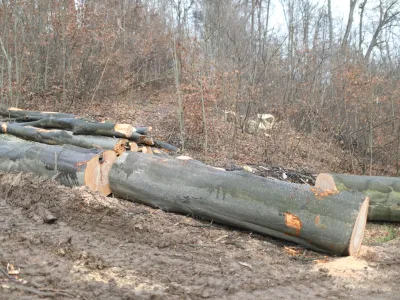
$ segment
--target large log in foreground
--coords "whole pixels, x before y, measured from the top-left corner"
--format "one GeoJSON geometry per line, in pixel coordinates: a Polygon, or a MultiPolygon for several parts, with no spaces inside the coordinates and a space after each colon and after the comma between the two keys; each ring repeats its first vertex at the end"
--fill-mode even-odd
{"type": "Polygon", "coordinates": [[[319,190],[307,186],[271,180],[243,172],[229,172],[184,160],[170,159],[154,156],[149,156],[139,153],[125,152],[116,160],[109,173],[110,187],[114,195],[160,208],[164,210],[194,215],[218,222],[254,231],[301,244],[313,249],[339,255],[354,255],[360,248],[366,223],[369,199],[360,193],[350,192],[337,193],[319,190]]]}
{"type": "Polygon", "coordinates": [[[23,139],[52,145],[64,145],[68,144],[84,148],[96,148],[104,150],[114,150],[119,156],[129,146],[128,139],[118,139],[109,137],[97,136],[75,135],[71,132],[67,131],[54,129],[52,130],[41,129],[28,126],[21,126],[17,123],[8,123],[0,122],[0,133],[6,134],[6,133],[23,139]]]}
{"type": "Polygon", "coordinates": [[[111,167],[116,158],[115,151],[102,151],[98,149],[85,149],[69,145],[63,146],[57,146],[28,142],[6,135],[0,135],[0,170],[8,172],[25,172],[47,177],[55,180],[61,184],[72,187],[75,186],[87,186],[94,191],[99,191],[105,195],[109,195],[111,192],[108,182],[108,174],[111,167]]]}
{"type": "Polygon", "coordinates": [[[370,198],[370,204],[368,216],[368,220],[375,221],[383,221],[400,222],[400,178],[394,177],[366,176],[362,176],[339,174],[332,174],[322,173],[317,176],[315,186],[320,188],[333,190],[341,192],[343,191],[350,190],[358,191],[363,193],[370,198]]]}

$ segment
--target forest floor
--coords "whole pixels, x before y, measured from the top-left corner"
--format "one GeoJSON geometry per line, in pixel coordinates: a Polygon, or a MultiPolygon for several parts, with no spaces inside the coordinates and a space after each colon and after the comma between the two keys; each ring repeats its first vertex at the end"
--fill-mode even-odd
{"type": "MultiPolygon", "coordinates": [[[[97,194],[83,188],[69,188],[57,185],[53,181],[25,174],[0,174],[0,299],[221,299],[398,299],[400,292],[398,281],[400,270],[400,224],[369,223],[361,250],[357,257],[332,257],[272,238],[199,220],[192,217],[165,212],[139,204],[97,194]],[[6,277],[8,264],[12,264],[19,274],[10,278],[6,277]],[[42,217],[49,212],[58,219],[50,222],[42,217]]],[[[291,148],[272,154],[270,170],[280,169],[276,165],[303,171],[309,174],[324,171],[345,171],[351,162],[343,160],[342,149],[333,149],[332,145],[306,146],[312,141],[310,137],[301,137],[301,144],[296,146],[297,152],[290,157],[286,155],[291,148]],[[311,153],[317,147],[319,152],[311,153]]],[[[143,102],[131,107],[104,105],[90,115],[99,118],[109,118],[139,125],[153,125],[155,137],[170,142],[177,141],[172,132],[171,111],[162,102],[143,102]]],[[[210,152],[206,158],[200,151],[187,151],[190,155],[218,166],[237,165],[267,165],[267,160],[257,160],[257,155],[263,155],[262,150],[248,144],[255,137],[242,135],[243,147],[228,159],[223,151],[210,152]]],[[[74,113],[86,113],[78,110],[74,113]]]]}

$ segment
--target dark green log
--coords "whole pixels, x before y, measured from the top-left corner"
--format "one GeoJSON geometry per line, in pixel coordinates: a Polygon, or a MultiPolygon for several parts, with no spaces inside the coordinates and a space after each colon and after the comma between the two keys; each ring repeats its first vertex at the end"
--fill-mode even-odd
{"type": "Polygon", "coordinates": [[[139,153],[124,152],[115,162],[109,174],[110,187],[114,195],[130,200],[136,201],[169,211],[192,215],[283,239],[303,245],[313,249],[339,255],[354,255],[360,248],[366,223],[369,199],[360,193],[346,192],[335,194],[326,193],[308,186],[266,179],[246,172],[224,171],[189,161],[152,156],[139,153]]]}
{"type": "Polygon", "coordinates": [[[20,121],[27,120],[34,121],[32,120],[37,120],[48,117],[69,118],[75,118],[76,116],[72,114],[65,113],[49,112],[42,112],[36,111],[22,110],[17,108],[0,105],[0,115],[6,117],[19,119],[20,121]]]}
{"type": "Polygon", "coordinates": [[[316,179],[316,187],[332,190],[341,191],[353,190],[361,192],[370,198],[370,204],[368,216],[368,220],[373,221],[381,221],[400,222],[400,178],[396,177],[366,176],[362,176],[339,174],[331,174],[321,173],[316,179]]]}
{"type": "Polygon", "coordinates": [[[108,182],[108,172],[116,157],[115,151],[102,151],[98,149],[86,149],[68,145],[62,146],[46,145],[22,140],[6,135],[0,135],[0,170],[8,172],[25,172],[47,177],[55,180],[61,184],[72,187],[75,186],[88,186],[91,190],[100,192],[106,195],[110,194],[110,190],[108,182]]]}
{"type": "Polygon", "coordinates": [[[135,128],[128,124],[124,124],[104,123],[94,122],[73,118],[58,118],[48,117],[36,121],[23,123],[17,123],[23,126],[32,126],[36,127],[57,129],[70,130],[72,131],[74,135],[91,135],[124,138],[140,143],[148,145],[153,145],[154,143],[151,138],[140,134],[133,129],[135,128]]]}
{"type": "Polygon", "coordinates": [[[119,156],[129,145],[127,139],[118,139],[109,137],[99,136],[73,135],[73,133],[68,131],[54,129],[50,130],[41,129],[28,126],[21,126],[17,123],[6,123],[0,122],[0,133],[5,133],[13,135],[22,139],[53,145],[63,145],[67,144],[85,148],[96,148],[104,150],[114,150],[119,156]]]}
{"type": "Polygon", "coordinates": [[[179,148],[168,143],[156,140],[154,142],[154,146],[158,148],[164,149],[170,152],[179,152],[180,150],[179,148]]]}

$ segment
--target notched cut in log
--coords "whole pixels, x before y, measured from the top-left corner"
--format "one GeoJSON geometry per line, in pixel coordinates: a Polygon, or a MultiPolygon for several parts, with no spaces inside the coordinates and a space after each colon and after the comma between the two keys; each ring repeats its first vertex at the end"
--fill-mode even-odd
{"type": "Polygon", "coordinates": [[[292,228],[296,230],[295,235],[295,236],[299,236],[300,235],[300,231],[302,227],[302,224],[300,218],[297,216],[288,212],[287,212],[284,214],[285,218],[285,222],[286,226],[292,228]]]}

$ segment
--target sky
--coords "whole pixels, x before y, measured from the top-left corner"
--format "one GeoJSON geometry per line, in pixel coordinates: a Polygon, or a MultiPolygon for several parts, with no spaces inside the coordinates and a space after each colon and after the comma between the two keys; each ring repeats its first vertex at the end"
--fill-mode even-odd
{"type": "MultiPolygon", "coordinates": [[[[350,5],[350,0],[332,0],[332,15],[337,21],[341,20],[343,24],[347,23],[350,5]]],[[[286,25],[283,12],[282,7],[280,0],[272,0],[271,2],[274,8],[274,13],[272,16],[272,24],[276,24],[278,26],[284,26],[286,25]]],[[[320,5],[327,5],[327,0],[313,0],[314,3],[320,3],[320,5]]],[[[357,21],[357,7],[354,14],[355,22],[357,21]]]]}

